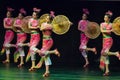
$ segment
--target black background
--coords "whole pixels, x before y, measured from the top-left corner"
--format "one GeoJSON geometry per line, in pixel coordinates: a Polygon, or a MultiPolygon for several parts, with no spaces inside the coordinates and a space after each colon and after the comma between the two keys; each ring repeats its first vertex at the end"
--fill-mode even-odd
{"type": "MultiPolygon", "coordinates": [[[[90,12],[89,19],[90,21],[94,21],[98,23],[99,25],[102,21],[103,23],[103,18],[106,11],[110,10],[113,12],[113,16],[111,20],[111,23],[116,17],[120,16],[120,2],[118,1],[102,1],[98,0],[98,1],[87,0],[81,1],[83,0],[0,0],[0,48],[2,48],[2,43],[3,45],[5,31],[3,27],[3,18],[6,17],[6,7],[9,6],[15,9],[15,10],[13,13],[13,17],[16,17],[18,13],[20,8],[25,8],[26,12],[27,10],[27,15],[31,15],[33,10],[33,7],[36,7],[42,9],[42,10],[39,15],[41,15],[45,13],[47,13],[51,10],[55,11],[55,15],[57,15],[62,14],[67,16],[73,24],[67,33],[63,35],[58,35],[54,33],[53,34],[52,36],[54,40],[54,45],[52,48],[52,49],[57,48],[60,52],[62,57],[58,58],[56,56],[52,55],[52,61],[54,65],[71,66],[79,66],[83,65],[84,61],[83,57],[82,57],[78,48],[79,48],[80,42],[80,33],[77,29],[78,22],[81,18],[82,14],[82,9],[84,8],[88,8],[90,12]]],[[[91,52],[88,53],[88,57],[91,65],[98,65],[99,63],[100,52],[102,47],[102,35],[99,36],[99,37],[93,40],[90,39],[89,44],[88,42],[88,47],[96,47],[99,54],[95,55],[91,52]]],[[[114,41],[111,51],[119,51],[120,49],[119,44],[120,46],[120,37],[115,35],[113,32],[112,35],[114,41]]],[[[111,56],[110,59],[111,65],[113,65],[120,66],[120,61],[115,57],[111,56]]],[[[13,47],[11,50],[11,59],[13,63],[13,53],[15,50],[13,47]]],[[[4,58],[5,60],[5,55],[1,56],[0,55],[0,60],[1,62],[4,58]]],[[[12,42],[13,43],[17,42],[16,41],[16,35],[14,39],[12,42]]],[[[41,44],[42,43],[41,41],[37,48],[41,48],[41,44]]],[[[26,46],[25,49],[26,55],[28,50],[28,49],[26,46]]],[[[26,42],[29,41],[29,36],[28,39],[26,42]]],[[[37,61],[39,58],[40,57],[37,57],[37,61]]]]}

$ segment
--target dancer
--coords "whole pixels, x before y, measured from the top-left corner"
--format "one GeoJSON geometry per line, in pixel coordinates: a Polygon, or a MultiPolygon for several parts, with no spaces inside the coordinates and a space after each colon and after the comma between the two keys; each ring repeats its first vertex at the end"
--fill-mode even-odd
{"type": "Polygon", "coordinates": [[[31,28],[31,33],[30,46],[29,44],[30,50],[29,49],[30,53],[32,64],[31,68],[29,70],[31,71],[35,66],[35,62],[36,58],[35,57],[35,53],[37,49],[36,47],[39,43],[40,39],[40,35],[38,29],[39,31],[39,24],[38,19],[38,15],[40,11],[40,9],[34,8],[33,7],[33,11],[34,11],[32,15],[32,18],[29,20],[28,25],[30,30],[31,28]]]}
{"type": "Polygon", "coordinates": [[[104,22],[100,24],[101,31],[103,36],[103,45],[101,53],[100,64],[100,69],[105,70],[105,73],[102,75],[107,76],[109,75],[109,55],[113,55],[119,58],[120,60],[120,56],[119,52],[111,52],[109,51],[113,43],[113,40],[111,36],[112,26],[112,22],[111,24],[110,20],[112,16],[112,12],[110,11],[106,12],[106,13],[104,17],[104,22]]]}
{"type": "Polygon", "coordinates": [[[26,14],[26,12],[22,7],[20,10],[20,13],[19,13],[17,18],[15,19],[14,24],[13,26],[17,29],[16,33],[17,31],[17,40],[16,47],[17,49],[15,53],[14,54],[14,61],[17,62],[18,62],[18,58],[20,57],[20,65],[19,63],[18,67],[22,67],[22,66],[24,63],[24,59],[25,53],[23,47],[24,46],[28,46],[28,43],[24,44],[26,43],[24,43],[27,38],[27,34],[25,32],[24,33],[22,29],[23,19],[26,14]]]}
{"type": "Polygon", "coordinates": [[[2,62],[5,63],[9,63],[10,61],[10,47],[14,47],[13,43],[12,45],[11,42],[12,41],[14,37],[14,33],[12,29],[14,19],[12,17],[12,15],[11,15],[14,10],[15,9],[13,9],[9,7],[7,8],[7,12],[6,16],[8,17],[4,18],[4,22],[3,20],[4,24],[4,28],[6,29],[5,38],[3,39],[5,39],[1,53],[3,54],[5,50],[6,52],[6,60],[2,62]]]}
{"type": "Polygon", "coordinates": [[[88,9],[83,9],[83,11],[82,20],[80,20],[78,26],[78,30],[81,31],[80,36],[81,34],[80,40],[80,44],[81,42],[79,49],[81,51],[82,55],[84,58],[86,62],[84,66],[82,67],[86,68],[87,67],[89,63],[87,55],[87,51],[91,51],[95,53],[96,54],[97,54],[96,49],[97,48],[89,48],[88,49],[87,44],[89,40],[89,38],[85,35],[84,31],[87,26],[87,25],[89,21],[87,20],[89,13],[88,9]]]}
{"type": "MultiPolygon", "coordinates": [[[[55,16],[53,11],[50,11],[50,13],[47,17],[46,15],[45,21],[47,22],[42,23],[41,26],[40,30],[42,31],[43,37],[42,48],[40,49],[41,53],[51,52],[52,54],[52,52],[55,53],[59,58],[60,56],[60,55],[58,51],[56,50],[58,49],[56,49],[52,51],[50,51],[51,48],[53,44],[53,40],[51,36],[52,32],[52,27],[51,22],[52,18],[56,17],[55,16]]],[[[52,65],[51,58],[50,60],[50,55],[46,55],[48,56],[43,56],[40,61],[37,65],[36,68],[40,68],[42,65],[44,61],[45,63],[46,70],[45,73],[43,75],[43,77],[48,77],[50,73],[49,68],[50,65],[52,65]]]]}

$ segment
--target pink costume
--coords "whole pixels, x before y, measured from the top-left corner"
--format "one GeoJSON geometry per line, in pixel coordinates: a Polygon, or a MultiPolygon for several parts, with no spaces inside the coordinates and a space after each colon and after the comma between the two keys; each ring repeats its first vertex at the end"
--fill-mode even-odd
{"type": "MultiPolygon", "coordinates": [[[[37,31],[37,30],[31,33],[30,45],[30,48],[31,60],[35,60],[35,53],[37,49],[36,47],[39,43],[40,39],[40,35],[37,31]]],[[[38,27],[38,20],[36,20],[32,18],[29,20],[30,25],[33,27],[38,27]]]]}
{"type": "MultiPolygon", "coordinates": [[[[9,28],[7,29],[4,25],[4,28],[6,28],[5,39],[3,46],[4,48],[8,47],[8,48],[12,45],[9,43],[13,40],[14,36],[14,32],[10,29],[9,29],[12,25],[13,27],[13,18],[4,18],[4,24],[9,28]]],[[[6,49],[6,54],[10,54],[10,50],[8,49],[6,49]]]]}
{"type": "MultiPolygon", "coordinates": [[[[18,43],[22,43],[26,40],[27,36],[26,33],[24,33],[21,31],[19,32],[17,34],[17,45],[18,43]]],[[[16,25],[22,26],[22,20],[20,19],[16,19],[15,24],[16,25]]],[[[21,30],[21,27],[17,27],[19,31],[20,30],[21,30]]]]}
{"type": "Polygon", "coordinates": [[[52,30],[52,25],[47,23],[43,23],[41,24],[41,28],[43,35],[43,41],[41,50],[43,54],[44,54],[48,56],[43,56],[40,61],[42,61],[44,58],[45,64],[46,65],[51,65],[52,63],[50,57],[51,56],[46,54],[48,54],[48,52],[51,48],[53,44],[53,39],[51,38],[52,30]]]}
{"type": "MultiPolygon", "coordinates": [[[[80,52],[81,50],[82,52],[83,57],[87,57],[87,55],[85,49],[87,48],[87,44],[89,40],[89,38],[84,34],[86,33],[81,32],[80,42],[81,44],[79,48],[80,52]]],[[[88,23],[88,20],[81,20],[79,21],[78,30],[80,30],[84,31],[88,23]]]]}
{"type": "Polygon", "coordinates": [[[25,55],[22,45],[25,41],[27,38],[27,34],[23,32],[21,28],[22,26],[22,19],[16,19],[14,23],[14,25],[17,25],[15,26],[17,29],[17,44],[16,42],[17,51],[19,51],[20,55],[21,56],[25,56],[25,55]]]}
{"type": "MultiPolygon", "coordinates": [[[[111,33],[110,32],[107,32],[103,33],[103,47],[101,53],[101,55],[100,66],[103,70],[105,66],[105,64],[109,64],[109,59],[107,55],[107,54],[109,51],[113,43],[113,40],[111,36],[110,37],[111,33]]],[[[104,30],[111,30],[112,28],[112,23],[101,23],[101,28],[104,30]]]]}

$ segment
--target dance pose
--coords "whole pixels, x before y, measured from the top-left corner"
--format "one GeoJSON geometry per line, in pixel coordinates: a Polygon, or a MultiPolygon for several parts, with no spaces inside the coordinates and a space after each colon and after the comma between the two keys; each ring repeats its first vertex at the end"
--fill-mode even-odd
{"type": "Polygon", "coordinates": [[[19,63],[18,67],[22,67],[22,66],[24,63],[24,59],[25,53],[23,47],[24,46],[25,46],[29,45],[24,43],[27,38],[27,34],[25,32],[24,33],[22,29],[23,19],[26,14],[26,12],[22,7],[20,10],[20,13],[19,13],[17,18],[15,19],[13,27],[14,26],[17,30],[16,29],[17,35],[17,40],[16,47],[17,49],[15,53],[14,54],[14,61],[17,62],[18,62],[18,58],[20,57],[20,65],[19,63]]]}
{"type": "Polygon", "coordinates": [[[89,40],[89,39],[85,34],[84,32],[86,27],[87,27],[87,25],[89,21],[87,19],[87,15],[88,17],[89,13],[88,9],[83,9],[83,11],[82,20],[80,20],[78,26],[78,30],[81,31],[80,36],[80,44],[81,42],[79,49],[81,51],[82,55],[84,58],[86,62],[84,66],[83,65],[84,68],[88,66],[89,63],[87,55],[87,51],[91,51],[95,53],[96,55],[97,51],[96,53],[96,48],[89,48],[88,49],[87,44],[89,40]]]}
{"type": "MultiPolygon", "coordinates": [[[[43,39],[42,48],[41,49],[42,53],[45,53],[50,50],[53,44],[53,40],[51,36],[52,32],[52,27],[51,22],[52,18],[56,17],[55,16],[53,10],[52,12],[51,10],[50,15],[46,16],[46,19],[45,20],[47,21],[41,24],[41,29],[39,30],[41,30],[43,35],[43,39]]],[[[43,77],[48,77],[50,73],[49,68],[50,65],[52,65],[51,58],[50,60],[50,55],[46,55],[48,56],[43,56],[40,61],[40,63],[36,64],[38,65],[36,66],[40,68],[42,65],[43,61],[45,61],[45,65],[46,69],[45,74],[44,72],[43,77]]],[[[59,52],[56,50],[58,49],[54,50],[53,49],[53,53],[55,53],[59,56],[61,55],[56,53],[59,52]]]]}
{"type": "MultiPolygon", "coordinates": [[[[30,21],[29,21],[29,27],[31,29],[31,40],[30,40],[30,54],[31,54],[31,60],[32,60],[32,67],[29,69],[29,71],[32,71],[37,67],[35,67],[35,53],[39,53],[40,56],[44,56],[48,54],[56,54],[56,55],[59,55],[59,52],[57,50],[49,51],[46,50],[47,47],[51,45],[51,41],[50,41],[50,44],[47,45],[47,47],[45,49],[44,48],[40,50],[38,48],[36,48],[37,44],[39,43],[40,40],[40,34],[38,33],[39,25],[38,25],[39,22],[38,22],[38,20],[37,20],[37,15],[40,10],[40,9],[34,8],[33,10],[35,11],[34,11],[32,16],[34,17],[30,19],[30,21]]],[[[44,41],[46,45],[47,44],[47,42],[49,43],[49,42],[48,42],[49,40],[48,41],[44,41]]],[[[50,38],[50,40],[52,39],[50,37],[45,37],[48,39],[50,38]]],[[[51,60],[48,58],[49,61],[51,60]]],[[[48,63],[48,62],[47,63],[48,63]]]]}
{"type": "Polygon", "coordinates": [[[36,66],[36,68],[40,68],[42,65],[44,61],[45,63],[46,70],[45,73],[44,72],[43,77],[48,77],[50,73],[49,68],[50,64],[51,66],[52,64],[50,57],[50,54],[56,53],[55,54],[60,57],[60,55],[58,51],[57,50],[57,49],[50,51],[51,48],[53,44],[53,40],[51,36],[52,32],[52,28],[51,21],[54,16],[55,18],[54,13],[53,11],[49,12],[52,13],[50,15],[46,16],[45,21],[47,22],[42,23],[41,26],[40,30],[42,31],[43,37],[42,48],[40,50],[41,53],[45,53],[49,52],[50,53],[46,56],[43,56],[40,61],[36,66]]]}
{"type": "Polygon", "coordinates": [[[113,55],[119,58],[120,60],[120,56],[119,52],[111,52],[109,51],[113,43],[113,40],[111,36],[112,27],[112,23],[110,21],[112,14],[112,13],[113,12],[110,11],[106,12],[106,13],[104,17],[104,22],[100,24],[101,31],[103,36],[103,45],[101,53],[100,64],[100,68],[103,70],[105,70],[105,73],[102,75],[107,76],[109,75],[109,55],[113,55]]]}
{"type": "Polygon", "coordinates": [[[33,11],[34,11],[32,15],[32,16],[31,20],[30,18],[28,24],[30,30],[31,28],[31,33],[30,46],[29,44],[30,50],[29,49],[30,53],[32,64],[31,68],[29,70],[31,71],[33,68],[34,70],[36,57],[35,55],[37,48],[36,47],[39,43],[40,39],[40,35],[38,29],[39,31],[39,25],[38,18],[38,14],[40,11],[40,9],[34,8],[33,7],[33,11]]]}
{"type": "Polygon", "coordinates": [[[3,39],[5,39],[1,53],[5,53],[3,52],[6,51],[6,60],[2,62],[5,63],[9,63],[10,61],[10,47],[14,47],[13,43],[12,45],[11,42],[12,41],[14,37],[14,33],[12,29],[14,19],[10,16],[13,16],[11,14],[13,10],[14,12],[14,9],[8,7],[7,9],[7,13],[6,16],[8,17],[4,18],[4,22],[3,20],[4,24],[4,28],[6,29],[5,38],[3,39]]]}

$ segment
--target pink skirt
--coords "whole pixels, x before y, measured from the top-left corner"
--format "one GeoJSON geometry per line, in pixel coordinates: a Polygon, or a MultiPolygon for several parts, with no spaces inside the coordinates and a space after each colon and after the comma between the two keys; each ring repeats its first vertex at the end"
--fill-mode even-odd
{"type": "Polygon", "coordinates": [[[86,49],[87,44],[89,40],[89,38],[83,33],[81,34],[80,43],[81,43],[79,49],[82,50],[86,49]]]}
{"type": "Polygon", "coordinates": [[[38,33],[34,34],[31,34],[30,45],[30,46],[34,46],[34,47],[38,45],[40,40],[40,34],[38,33]]]}
{"type": "Polygon", "coordinates": [[[42,51],[42,53],[46,52],[46,51],[50,50],[51,46],[52,48],[53,42],[52,38],[48,39],[43,39],[43,43],[41,51],[42,51]]]}
{"type": "Polygon", "coordinates": [[[111,38],[103,38],[103,49],[102,47],[101,55],[104,55],[106,51],[107,53],[110,49],[113,43],[113,39],[111,38]]]}
{"type": "Polygon", "coordinates": [[[17,33],[17,43],[23,43],[27,38],[27,34],[25,33],[17,33]]]}
{"type": "Polygon", "coordinates": [[[14,32],[11,30],[7,30],[5,34],[5,39],[4,44],[8,44],[13,40],[14,36],[14,32]]]}

